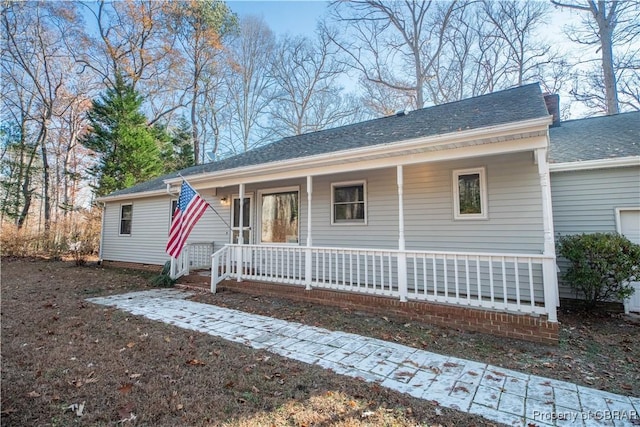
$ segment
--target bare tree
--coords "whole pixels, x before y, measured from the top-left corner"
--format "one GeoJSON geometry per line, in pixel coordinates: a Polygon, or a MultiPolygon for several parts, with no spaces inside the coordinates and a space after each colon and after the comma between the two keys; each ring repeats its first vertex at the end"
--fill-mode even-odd
{"type": "Polygon", "coordinates": [[[450,24],[453,13],[459,6],[456,1],[443,2],[411,0],[403,2],[389,2],[382,0],[355,0],[348,2],[333,2],[333,15],[339,22],[347,24],[350,30],[347,36],[340,39],[336,37],[332,39],[349,58],[352,66],[363,74],[364,78],[373,83],[385,86],[402,94],[412,93],[414,108],[423,108],[429,100],[425,99],[426,84],[435,74],[434,67],[443,48],[445,39],[444,35],[450,24]]]}
{"type": "Polygon", "coordinates": [[[269,75],[270,68],[275,47],[275,39],[273,33],[265,23],[263,19],[250,16],[240,20],[239,34],[230,44],[228,61],[230,69],[226,76],[230,99],[231,111],[228,117],[232,142],[228,148],[237,151],[244,152],[271,137],[257,134],[263,124],[271,99],[270,92],[273,82],[269,75]],[[232,141],[239,141],[239,147],[232,141]]]}
{"type": "Polygon", "coordinates": [[[336,60],[336,49],[326,33],[319,33],[316,39],[286,36],[281,40],[272,64],[271,74],[275,82],[275,94],[271,109],[271,124],[274,134],[284,137],[316,131],[348,123],[354,116],[357,111],[354,104],[349,105],[348,98],[343,96],[341,87],[338,80],[346,72],[346,66],[336,60]]]}
{"type": "Polygon", "coordinates": [[[540,2],[519,2],[512,0],[508,1],[494,2],[483,0],[483,6],[484,16],[491,25],[491,32],[484,36],[500,40],[505,48],[503,55],[508,58],[507,71],[512,77],[513,84],[520,86],[533,79],[541,80],[542,75],[541,66],[552,61],[551,47],[548,43],[538,42],[534,40],[537,28],[546,21],[549,11],[548,5],[540,2]]]}
{"type": "Polygon", "coordinates": [[[168,16],[171,30],[176,36],[184,60],[181,67],[185,76],[185,83],[190,114],[189,114],[192,133],[192,139],[195,162],[199,163],[205,159],[200,157],[200,148],[203,143],[202,137],[205,130],[199,127],[208,122],[202,120],[206,112],[202,103],[212,98],[209,91],[218,89],[218,85],[210,84],[219,68],[217,63],[222,55],[222,39],[236,28],[237,21],[223,1],[216,0],[193,0],[189,1],[169,3],[170,10],[168,16]]]}
{"type": "MultiPolygon", "coordinates": [[[[49,231],[51,220],[50,159],[47,144],[57,102],[70,70],[59,59],[66,56],[64,35],[71,31],[69,23],[74,21],[73,9],[61,8],[57,4],[47,3],[9,3],[2,14],[3,26],[7,40],[6,58],[12,63],[12,70],[23,73],[26,79],[13,79],[17,83],[24,84],[23,90],[32,92],[34,96],[33,108],[27,113],[37,128],[34,145],[39,148],[42,165],[42,191],[45,231],[49,231]]],[[[28,211],[18,222],[21,226],[28,211]]]]}
{"type": "Polygon", "coordinates": [[[153,123],[161,119],[165,119],[177,110],[186,106],[182,98],[185,94],[183,83],[176,72],[179,67],[181,58],[175,45],[175,35],[168,30],[167,10],[174,2],[160,2],[145,0],[110,1],[100,0],[96,3],[90,2],[83,3],[97,30],[97,36],[85,31],[82,42],[84,48],[76,59],[83,69],[91,69],[106,86],[114,88],[116,75],[126,76],[136,90],[145,94],[147,107],[153,123]]]}
{"type": "MultiPolygon", "coordinates": [[[[596,46],[600,54],[600,66],[596,72],[591,72],[581,79],[590,85],[590,89],[583,91],[577,87],[574,92],[576,98],[593,108],[600,108],[608,114],[616,114],[620,111],[618,80],[620,70],[632,69],[640,67],[637,48],[633,49],[633,42],[638,40],[640,29],[640,2],[636,0],[597,0],[572,1],[556,0],[550,0],[555,5],[561,7],[584,12],[581,28],[572,26],[568,30],[569,38],[574,42],[588,46],[596,46]],[[629,56],[623,54],[616,60],[616,49],[618,47],[631,47],[632,51],[629,56]]],[[[637,81],[631,72],[629,80],[623,85],[626,94],[631,94],[632,99],[637,81]]]]}

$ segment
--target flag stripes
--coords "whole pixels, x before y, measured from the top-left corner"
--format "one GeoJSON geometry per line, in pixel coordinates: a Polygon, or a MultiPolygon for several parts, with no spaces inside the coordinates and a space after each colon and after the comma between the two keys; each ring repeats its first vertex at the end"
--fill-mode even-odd
{"type": "Polygon", "coordinates": [[[209,205],[186,181],[183,181],[180,192],[180,194],[169,233],[169,239],[166,248],[166,252],[171,256],[175,258],[179,256],[185,245],[188,237],[192,229],[203,214],[209,205]]]}

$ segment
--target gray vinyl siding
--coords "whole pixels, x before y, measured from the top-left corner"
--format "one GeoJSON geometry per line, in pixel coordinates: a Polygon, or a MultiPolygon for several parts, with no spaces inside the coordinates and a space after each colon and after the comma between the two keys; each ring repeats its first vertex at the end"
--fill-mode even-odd
{"type": "Polygon", "coordinates": [[[398,211],[396,173],[395,169],[387,168],[327,176],[313,177],[313,194],[312,229],[314,246],[370,248],[391,249],[398,249],[398,211]],[[366,181],[366,224],[332,224],[331,188],[332,184],[353,181],[366,181]]]}
{"type": "MultiPolygon", "coordinates": [[[[543,249],[543,227],[540,189],[538,172],[531,153],[516,154],[448,162],[430,163],[404,167],[404,203],[406,248],[410,250],[438,250],[494,252],[541,253],[543,249]],[[453,170],[486,167],[489,219],[485,220],[453,220],[453,170]]],[[[398,193],[395,167],[381,170],[356,172],[334,176],[314,177],[313,192],[313,246],[354,247],[369,247],[385,249],[398,249],[398,193]],[[367,184],[367,225],[331,225],[330,183],[365,180],[367,184]]]]}
{"type": "MultiPolygon", "coordinates": [[[[103,246],[102,259],[109,261],[119,261],[163,265],[169,258],[165,251],[170,224],[171,212],[171,201],[177,199],[167,196],[137,199],[130,201],[107,203],[104,215],[103,246]],[[120,217],[120,208],[121,204],[132,204],[132,220],[131,235],[119,235],[120,217]]],[[[187,242],[215,242],[217,250],[219,242],[225,243],[229,240],[226,231],[226,227],[213,211],[208,209],[194,228],[187,242]]],[[[221,206],[218,199],[203,192],[202,196],[224,217],[229,218],[229,208],[221,206]]]]}
{"type": "Polygon", "coordinates": [[[543,253],[543,224],[541,204],[541,194],[538,172],[531,153],[515,154],[452,162],[418,165],[405,168],[405,234],[407,249],[495,252],[543,253]],[[453,170],[485,167],[488,193],[488,219],[466,220],[455,220],[453,201],[453,170]]]}
{"type": "MultiPolygon", "coordinates": [[[[508,253],[541,253],[543,249],[543,227],[541,205],[541,194],[537,169],[530,152],[463,160],[404,166],[404,200],[406,248],[410,250],[465,251],[508,253]],[[453,170],[485,167],[488,193],[488,220],[455,220],[453,210],[453,170]]],[[[394,249],[398,248],[398,195],[396,167],[313,177],[312,212],[312,237],[314,246],[394,249]],[[331,224],[331,184],[352,181],[366,181],[366,224],[331,224]]],[[[103,259],[158,264],[163,264],[168,258],[164,251],[170,220],[170,196],[133,200],[132,236],[118,236],[119,203],[108,203],[105,221],[103,259]]],[[[199,191],[221,216],[208,209],[194,228],[188,242],[213,242],[216,251],[230,241],[231,207],[219,204],[222,197],[230,199],[238,194],[238,186],[199,191]]],[[[260,210],[259,191],[285,187],[299,187],[299,245],[305,245],[307,234],[307,208],[306,177],[295,179],[246,185],[245,193],[253,195],[253,222],[251,231],[254,242],[259,242],[260,224],[260,210]]]]}
{"type": "MultiPolygon", "coordinates": [[[[616,232],[615,209],[621,207],[640,207],[640,167],[624,167],[619,168],[600,169],[580,171],[558,172],[551,173],[551,182],[554,225],[556,235],[564,235],[601,232],[616,232]]],[[[561,298],[575,298],[575,292],[560,280],[559,292],[561,298]]],[[[558,263],[561,275],[566,266],[566,262],[559,258],[558,263]]]]}
{"type": "Polygon", "coordinates": [[[131,201],[107,203],[104,212],[103,249],[102,256],[103,260],[132,262],[150,264],[163,264],[168,258],[165,252],[165,248],[170,218],[171,199],[167,196],[143,199],[136,199],[131,201]],[[120,207],[124,204],[132,204],[132,222],[130,235],[119,235],[120,219],[120,207]]]}

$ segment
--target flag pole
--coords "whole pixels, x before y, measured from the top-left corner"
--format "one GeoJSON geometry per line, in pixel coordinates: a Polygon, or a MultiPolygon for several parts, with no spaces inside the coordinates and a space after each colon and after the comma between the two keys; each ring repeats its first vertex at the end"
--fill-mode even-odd
{"type": "MultiPolygon", "coordinates": [[[[231,226],[227,223],[227,222],[211,204],[207,203],[208,207],[219,217],[229,230],[232,230],[231,226]]],[[[193,188],[188,182],[186,178],[179,173],[178,172],[178,176],[182,178],[188,184],[193,188]]],[[[199,194],[195,188],[194,190],[195,192],[199,194]]]]}

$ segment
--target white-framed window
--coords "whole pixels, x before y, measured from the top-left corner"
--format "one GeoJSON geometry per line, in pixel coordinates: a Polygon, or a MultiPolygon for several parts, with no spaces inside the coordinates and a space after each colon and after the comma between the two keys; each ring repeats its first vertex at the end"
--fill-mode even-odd
{"type": "Polygon", "coordinates": [[[352,181],[350,182],[331,183],[331,197],[332,211],[331,224],[338,225],[346,224],[351,225],[356,224],[367,225],[367,210],[366,181],[352,181]]]}
{"type": "Polygon", "coordinates": [[[176,199],[172,199],[170,202],[169,224],[169,230],[171,226],[171,225],[173,222],[175,215],[178,202],[178,200],[176,199]]]}
{"type": "Polygon", "coordinates": [[[298,244],[299,240],[299,187],[287,187],[281,188],[263,190],[258,193],[260,206],[259,207],[260,219],[259,217],[260,230],[259,234],[261,243],[273,243],[298,244]]]}
{"type": "Polygon", "coordinates": [[[132,225],[132,212],[133,204],[124,204],[120,206],[120,220],[119,235],[131,235],[132,225]]]}
{"type": "Polygon", "coordinates": [[[454,218],[455,220],[476,219],[488,219],[487,185],[486,180],[486,167],[473,168],[453,171],[454,218]]]}

